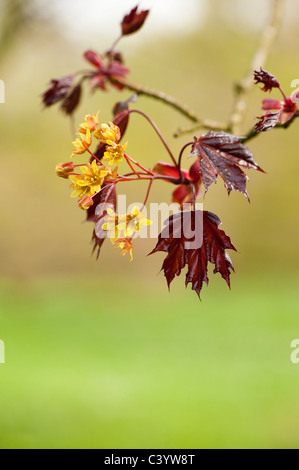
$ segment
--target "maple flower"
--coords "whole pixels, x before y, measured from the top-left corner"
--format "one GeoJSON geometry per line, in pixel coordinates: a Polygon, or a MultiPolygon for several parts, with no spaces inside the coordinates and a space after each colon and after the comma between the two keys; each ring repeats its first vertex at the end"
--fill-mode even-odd
{"type": "Polygon", "coordinates": [[[103,123],[100,126],[96,131],[94,135],[101,143],[110,144],[111,142],[116,143],[118,143],[121,137],[121,133],[119,127],[112,122],[109,122],[109,124],[103,123]]]}
{"type": "Polygon", "coordinates": [[[78,204],[81,209],[84,210],[88,210],[92,205],[93,207],[94,202],[92,198],[88,196],[85,196],[78,200],[78,204]]]}
{"type": "Polygon", "coordinates": [[[114,244],[120,249],[123,256],[130,254],[130,261],[133,261],[133,244],[131,240],[127,238],[121,238],[112,243],[114,244]]]}
{"type": "Polygon", "coordinates": [[[88,115],[85,116],[85,122],[80,124],[79,133],[82,134],[86,134],[86,133],[88,129],[91,133],[96,131],[96,129],[99,123],[98,114],[93,114],[95,113],[88,115]]]}
{"type": "Polygon", "coordinates": [[[107,235],[110,240],[114,245],[118,239],[123,238],[129,238],[133,236],[134,232],[138,232],[145,226],[152,224],[152,221],[148,220],[140,211],[138,207],[134,206],[130,214],[118,215],[110,208],[107,209],[107,213],[105,221],[102,228],[108,232],[107,235]]]}
{"type": "Polygon", "coordinates": [[[73,162],[69,162],[65,163],[60,163],[56,165],[56,173],[58,177],[61,177],[65,179],[68,179],[70,175],[74,170],[75,166],[73,162]]]}
{"type": "Polygon", "coordinates": [[[73,151],[72,156],[84,154],[86,151],[90,146],[92,142],[92,138],[91,133],[89,129],[86,129],[86,133],[85,134],[81,133],[79,133],[79,137],[74,141],[72,142],[74,146],[74,150],[73,151]]]}
{"type": "Polygon", "coordinates": [[[124,157],[126,148],[127,147],[127,143],[123,145],[117,144],[111,141],[111,145],[107,145],[106,150],[104,154],[104,160],[108,161],[108,164],[111,165],[117,164],[121,162],[124,157]]]}
{"type": "Polygon", "coordinates": [[[80,167],[82,175],[69,176],[72,182],[70,187],[74,190],[71,196],[73,198],[78,197],[82,198],[86,196],[92,196],[99,192],[106,177],[113,175],[110,169],[104,166],[98,166],[94,160],[93,162],[86,165],[80,167]]]}

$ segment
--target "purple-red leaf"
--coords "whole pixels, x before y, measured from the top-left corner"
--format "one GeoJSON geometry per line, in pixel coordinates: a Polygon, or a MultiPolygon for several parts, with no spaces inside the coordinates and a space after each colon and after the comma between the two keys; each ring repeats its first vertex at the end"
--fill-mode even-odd
{"type": "Polygon", "coordinates": [[[255,70],[254,73],[254,79],[256,80],[255,84],[261,83],[265,86],[261,89],[265,92],[271,92],[273,88],[280,88],[280,84],[276,77],[270,73],[266,71],[261,68],[260,70],[255,70]]]}
{"type": "Polygon", "coordinates": [[[273,113],[269,111],[264,115],[258,118],[260,120],[259,121],[255,126],[253,130],[253,131],[257,133],[260,132],[265,132],[270,130],[276,126],[279,121],[280,114],[279,112],[275,112],[273,113]]]}
{"type": "Polygon", "coordinates": [[[68,75],[70,76],[63,77],[59,79],[55,79],[51,81],[51,85],[49,89],[43,94],[42,98],[43,104],[47,107],[51,106],[56,103],[60,101],[64,100],[69,93],[73,84],[74,79],[74,75],[68,75]]]}
{"type": "Polygon", "coordinates": [[[121,24],[122,34],[123,35],[128,35],[133,33],[139,30],[143,25],[149,13],[149,10],[142,10],[138,13],[138,6],[134,7],[129,14],[124,16],[124,17],[121,24]]]}
{"type": "Polygon", "coordinates": [[[170,217],[165,223],[165,227],[159,236],[158,242],[155,248],[150,254],[162,251],[167,253],[162,268],[169,287],[175,276],[179,276],[183,268],[187,265],[188,269],[186,276],[186,286],[191,282],[192,288],[199,296],[204,282],[208,285],[208,262],[215,264],[214,273],[220,273],[230,287],[230,275],[233,268],[231,261],[226,250],[230,249],[236,251],[229,237],[218,227],[221,223],[220,219],[213,213],[205,211],[193,211],[191,212],[181,212],[170,217]]]}
{"type": "Polygon", "coordinates": [[[218,132],[210,131],[194,141],[191,151],[190,157],[197,156],[199,160],[202,180],[207,192],[210,185],[217,182],[218,173],[221,176],[229,194],[232,190],[241,191],[249,200],[246,188],[246,183],[248,178],[239,166],[249,169],[253,169],[263,171],[254,160],[253,155],[249,149],[240,142],[239,138],[224,132],[218,132]]]}
{"type": "Polygon", "coordinates": [[[101,56],[99,54],[92,50],[87,50],[84,54],[85,59],[91,63],[93,65],[98,68],[102,66],[103,62],[103,60],[101,56]]]}
{"type": "Polygon", "coordinates": [[[61,106],[62,110],[68,115],[70,115],[74,112],[78,105],[79,105],[81,96],[82,88],[81,84],[77,84],[79,85],[75,86],[71,93],[65,98],[61,106]]]}

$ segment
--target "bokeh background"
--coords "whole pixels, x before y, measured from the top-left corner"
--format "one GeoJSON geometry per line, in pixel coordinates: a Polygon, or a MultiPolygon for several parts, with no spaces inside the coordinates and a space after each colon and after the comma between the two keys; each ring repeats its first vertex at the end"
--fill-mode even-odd
{"type": "MultiPolygon", "coordinates": [[[[68,183],[55,177],[56,162],[68,161],[72,146],[69,120],[57,109],[43,110],[40,99],[48,81],[85,67],[82,54],[87,47],[105,52],[119,32],[119,21],[135,4],[134,0],[86,1],[0,0],[0,77],[6,84],[6,103],[0,105],[1,196],[0,337],[6,344],[6,364],[0,365],[0,448],[161,448],[298,447],[299,366],[290,362],[290,342],[299,336],[298,311],[298,126],[296,122],[288,131],[278,130],[264,134],[250,144],[258,163],[267,171],[267,175],[251,172],[249,186],[251,205],[238,193],[227,196],[221,181],[211,188],[204,201],[205,208],[218,214],[239,252],[232,255],[236,270],[230,292],[220,277],[211,275],[210,286],[203,290],[201,303],[193,292],[184,289],[183,277],[174,281],[170,295],[160,269],[163,255],[146,256],[155,244],[154,240],[137,241],[134,262],[119,256],[119,252],[107,243],[98,262],[91,254],[91,225],[84,223],[84,215],[70,198],[68,183]]],[[[233,84],[245,74],[270,11],[271,1],[207,0],[149,0],[138,3],[153,9],[143,29],[136,35],[124,39],[120,45],[131,71],[131,80],[163,90],[190,104],[200,115],[221,120],[227,118],[232,106],[233,84]]],[[[298,0],[286,2],[283,28],[265,67],[279,77],[287,93],[291,94],[290,82],[298,77],[298,0]]],[[[144,121],[134,115],[127,137],[131,154],[148,166],[167,157],[158,140],[144,121]]],[[[189,125],[182,116],[168,108],[147,98],[140,98],[137,105],[152,116],[177,153],[189,136],[175,140],[172,136],[177,127],[189,125]]],[[[86,113],[101,111],[103,121],[110,119],[114,102],[130,96],[129,92],[91,93],[85,88],[84,99],[76,115],[78,124],[86,113]]],[[[251,127],[261,113],[260,104],[264,96],[257,86],[251,92],[244,131],[251,127]]],[[[169,200],[171,186],[156,183],[151,201],[169,200]]],[[[137,200],[135,187],[127,189],[129,203],[137,200]]],[[[142,200],[145,189],[140,184],[138,196],[142,200]]]]}

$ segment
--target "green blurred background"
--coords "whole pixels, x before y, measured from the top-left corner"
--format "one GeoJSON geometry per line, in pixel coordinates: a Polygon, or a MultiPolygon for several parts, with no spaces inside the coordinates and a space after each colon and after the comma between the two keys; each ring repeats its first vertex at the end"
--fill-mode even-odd
{"type": "MultiPolygon", "coordinates": [[[[184,289],[183,277],[174,281],[170,295],[160,268],[163,255],[145,256],[154,247],[155,240],[137,240],[134,263],[119,256],[119,252],[106,242],[99,261],[91,256],[91,224],[84,223],[84,215],[69,196],[68,182],[55,178],[55,163],[68,160],[72,147],[69,121],[58,109],[42,110],[40,96],[50,78],[56,78],[86,66],[80,54],[88,47],[105,51],[118,33],[118,21],[136,3],[131,1],[122,2],[109,30],[105,22],[105,1],[89,12],[92,18],[98,13],[98,26],[90,27],[71,11],[66,35],[58,11],[46,9],[46,2],[2,0],[0,60],[0,77],[6,84],[6,103],[0,105],[1,172],[2,190],[1,198],[0,337],[6,344],[6,364],[0,364],[0,448],[160,448],[299,447],[298,414],[299,366],[290,363],[291,341],[299,336],[298,313],[298,127],[296,122],[288,131],[279,130],[263,134],[250,144],[258,163],[267,171],[267,175],[251,172],[248,186],[251,204],[239,193],[227,197],[221,181],[211,188],[204,201],[204,207],[218,214],[239,252],[232,255],[236,273],[232,278],[232,291],[228,290],[223,281],[210,273],[210,287],[203,290],[201,303],[193,292],[184,289]],[[80,23],[83,33],[71,26],[80,23]]],[[[258,42],[261,27],[246,21],[249,1],[202,2],[204,18],[198,13],[198,28],[180,24],[180,14],[172,12],[172,29],[157,29],[151,17],[139,35],[124,39],[121,44],[133,81],[166,91],[192,106],[201,116],[225,120],[232,106],[232,86],[246,71],[258,42]]],[[[265,67],[279,77],[287,93],[291,94],[290,82],[298,77],[298,23],[293,1],[288,3],[284,27],[265,67]]],[[[127,138],[131,155],[148,166],[168,158],[151,129],[137,116],[133,116],[127,138]]],[[[177,127],[189,125],[187,120],[167,107],[146,98],[140,98],[137,106],[150,114],[177,153],[190,136],[175,140],[172,136],[177,127]]],[[[76,122],[80,123],[86,113],[101,111],[102,121],[110,120],[113,103],[129,96],[130,92],[90,93],[85,89],[84,99],[76,115],[76,122]]],[[[253,125],[256,116],[261,115],[260,104],[265,96],[256,86],[249,95],[249,107],[244,131],[253,125]]],[[[169,201],[171,186],[156,183],[151,201],[169,201]]],[[[270,2],[265,2],[261,11],[256,1],[251,4],[251,15],[267,20],[270,2]]],[[[165,12],[159,2],[153,1],[155,15],[160,18],[165,12]]],[[[129,203],[136,200],[136,186],[127,189],[129,203]]],[[[137,200],[142,200],[146,189],[140,185],[137,200]]],[[[77,8],[85,8],[83,0],[73,0],[77,8]]]]}

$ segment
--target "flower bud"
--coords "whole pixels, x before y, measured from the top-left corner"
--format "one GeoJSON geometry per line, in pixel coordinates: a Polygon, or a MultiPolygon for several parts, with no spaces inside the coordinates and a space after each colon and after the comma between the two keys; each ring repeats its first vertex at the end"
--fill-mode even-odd
{"type": "Polygon", "coordinates": [[[75,166],[73,162],[69,162],[65,163],[61,163],[56,166],[56,170],[57,176],[67,179],[69,178],[71,172],[72,173],[74,170],[75,166]]]}
{"type": "Polygon", "coordinates": [[[82,210],[86,210],[90,208],[94,203],[92,198],[88,196],[85,196],[78,200],[78,204],[79,206],[82,210]]]}

